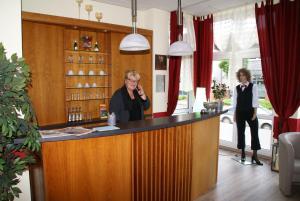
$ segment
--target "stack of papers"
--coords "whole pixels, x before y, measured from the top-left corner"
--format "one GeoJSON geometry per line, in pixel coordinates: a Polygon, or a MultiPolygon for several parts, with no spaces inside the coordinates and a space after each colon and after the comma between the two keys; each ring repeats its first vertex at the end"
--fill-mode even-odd
{"type": "Polygon", "coordinates": [[[92,129],[95,131],[103,131],[114,130],[119,129],[119,127],[113,126],[102,126],[100,127],[96,127],[92,129]]]}
{"type": "Polygon", "coordinates": [[[87,134],[93,132],[93,130],[92,129],[88,129],[81,127],[66,127],[68,128],[58,129],[50,130],[46,130],[40,131],[42,138],[46,138],[57,137],[73,135],[78,136],[87,134]]]}

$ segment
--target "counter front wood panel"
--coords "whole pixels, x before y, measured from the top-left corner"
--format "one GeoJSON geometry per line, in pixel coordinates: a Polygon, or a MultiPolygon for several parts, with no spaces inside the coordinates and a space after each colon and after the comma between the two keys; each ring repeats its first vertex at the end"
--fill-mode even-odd
{"type": "Polygon", "coordinates": [[[131,134],[121,135],[122,136],[112,137],[94,138],[82,140],[75,140],[59,142],[48,142],[42,144],[42,152],[44,176],[45,196],[46,201],[106,201],[131,201],[131,182],[132,176],[131,172],[132,168],[131,161],[131,134]]]}
{"type": "Polygon", "coordinates": [[[139,133],[133,136],[133,143],[134,189],[134,201],[190,201],[191,169],[191,124],[182,126],[139,133]]]}
{"type": "Polygon", "coordinates": [[[194,200],[201,195],[205,193],[209,190],[214,187],[217,181],[218,159],[219,135],[219,117],[215,117],[207,120],[196,122],[192,124],[192,183],[191,194],[192,200],[194,200]]]}

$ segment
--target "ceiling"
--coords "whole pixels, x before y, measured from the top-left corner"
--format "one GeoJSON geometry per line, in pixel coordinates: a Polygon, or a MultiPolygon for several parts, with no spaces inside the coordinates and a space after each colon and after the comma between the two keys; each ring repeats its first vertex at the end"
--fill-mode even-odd
{"type": "MultiPolygon", "coordinates": [[[[182,10],[185,12],[190,14],[199,16],[217,12],[223,10],[240,6],[251,3],[258,2],[261,0],[182,0],[182,10]]],[[[167,11],[172,11],[177,9],[177,1],[175,0],[137,0],[137,6],[138,10],[145,10],[153,8],[155,8],[167,11]]],[[[131,6],[131,0],[93,0],[95,1],[130,8],[131,6]]]]}

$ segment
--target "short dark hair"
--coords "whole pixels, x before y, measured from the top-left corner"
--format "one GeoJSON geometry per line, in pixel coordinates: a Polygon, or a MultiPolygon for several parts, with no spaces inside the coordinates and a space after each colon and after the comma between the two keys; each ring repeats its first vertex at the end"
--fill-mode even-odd
{"type": "Polygon", "coordinates": [[[251,79],[251,72],[249,70],[245,68],[242,68],[238,70],[236,74],[237,80],[240,81],[240,75],[241,73],[245,75],[247,79],[247,81],[249,81],[250,83],[251,79]]]}

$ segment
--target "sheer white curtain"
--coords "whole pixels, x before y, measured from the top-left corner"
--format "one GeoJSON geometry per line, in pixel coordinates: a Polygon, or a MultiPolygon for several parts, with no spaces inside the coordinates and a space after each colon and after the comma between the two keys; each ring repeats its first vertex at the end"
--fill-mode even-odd
{"type": "MultiPolygon", "coordinates": [[[[193,89],[193,56],[184,56],[186,57],[182,57],[181,63],[180,82],[180,90],[187,91],[185,92],[192,91],[193,89]]],[[[193,20],[193,16],[185,14],[183,16],[183,41],[189,43],[194,51],[196,50],[195,34],[194,29],[193,20]]]]}
{"type": "Polygon", "coordinates": [[[236,83],[235,73],[238,69],[242,67],[240,63],[240,59],[241,59],[237,53],[243,50],[249,49],[258,43],[258,37],[256,25],[255,12],[255,6],[256,5],[252,4],[221,12],[214,14],[214,42],[217,48],[221,51],[217,54],[226,54],[229,61],[230,68],[229,69],[230,87],[232,88],[236,83]]]}
{"type": "Polygon", "coordinates": [[[217,47],[220,51],[226,51],[230,48],[231,48],[229,44],[230,44],[231,34],[233,26],[232,11],[233,10],[228,10],[230,11],[224,11],[220,13],[214,14],[214,21],[213,25],[214,31],[214,42],[217,47]]]}
{"type": "Polygon", "coordinates": [[[248,5],[214,14],[214,42],[220,51],[225,51],[234,49],[237,50],[242,50],[251,48],[254,44],[258,44],[258,38],[255,17],[255,4],[250,4],[252,5],[248,5]]]}

